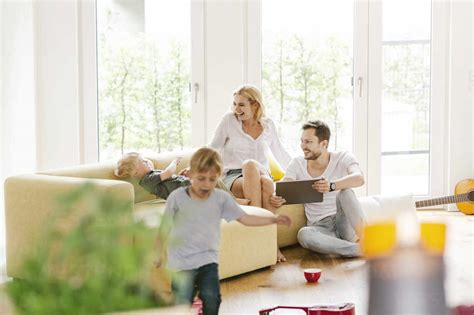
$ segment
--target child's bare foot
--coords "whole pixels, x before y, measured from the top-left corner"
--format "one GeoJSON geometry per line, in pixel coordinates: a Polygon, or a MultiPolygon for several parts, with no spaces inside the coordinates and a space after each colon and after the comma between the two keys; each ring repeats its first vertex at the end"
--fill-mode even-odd
{"type": "Polygon", "coordinates": [[[277,263],[281,262],[285,262],[287,261],[286,257],[282,254],[279,248],[277,250],[277,263]]]}
{"type": "Polygon", "coordinates": [[[247,205],[251,202],[250,201],[249,199],[241,198],[236,198],[237,203],[241,205],[247,205]]]}

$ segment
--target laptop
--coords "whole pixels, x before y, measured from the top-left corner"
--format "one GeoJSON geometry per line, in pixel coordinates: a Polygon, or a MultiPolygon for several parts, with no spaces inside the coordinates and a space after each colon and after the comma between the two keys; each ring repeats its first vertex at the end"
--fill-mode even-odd
{"type": "Polygon", "coordinates": [[[282,197],[286,200],[286,204],[299,204],[321,202],[323,201],[323,193],[318,192],[312,188],[313,183],[318,180],[317,177],[316,179],[306,180],[286,181],[282,181],[276,182],[276,195],[282,197]]]}

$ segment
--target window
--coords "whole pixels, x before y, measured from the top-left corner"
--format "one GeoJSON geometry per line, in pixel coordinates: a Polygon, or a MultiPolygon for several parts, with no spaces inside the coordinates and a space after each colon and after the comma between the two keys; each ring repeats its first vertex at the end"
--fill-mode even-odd
{"type": "Polygon", "coordinates": [[[352,150],[353,104],[351,80],[353,65],[353,2],[347,0],[327,1],[298,0],[293,2],[282,0],[262,0],[262,91],[269,115],[278,127],[283,144],[294,156],[300,154],[299,142],[302,124],[306,121],[320,119],[329,124],[332,133],[329,147],[333,150],[352,150]]]}
{"type": "Polygon", "coordinates": [[[445,54],[439,53],[445,42],[442,8],[426,0],[413,2],[405,0],[363,1],[259,0],[250,2],[168,1],[138,0],[98,0],[99,143],[101,159],[115,159],[123,152],[132,150],[160,152],[205,144],[214,130],[218,112],[222,114],[226,95],[240,83],[248,82],[260,85],[268,115],[277,124],[283,144],[293,156],[300,155],[299,140],[302,122],[317,118],[328,123],[332,131],[330,150],[346,150],[354,152],[366,177],[366,185],[358,192],[362,194],[393,194],[409,192],[419,195],[439,195],[443,188],[434,179],[442,173],[443,165],[441,128],[435,128],[443,114],[442,91],[446,85],[441,79],[446,60],[445,54]],[[439,22],[432,25],[443,31],[432,39],[431,17],[439,22]]]}
{"type": "Polygon", "coordinates": [[[99,155],[101,160],[108,159],[115,159],[122,154],[129,151],[138,151],[148,153],[183,149],[190,146],[191,115],[190,94],[191,50],[191,2],[186,0],[163,1],[147,0],[124,1],[120,0],[97,0],[98,59],[99,155]]]}
{"type": "Polygon", "coordinates": [[[428,195],[430,191],[430,124],[431,66],[431,0],[415,1],[384,0],[382,8],[383,12],[382,39],[382,111],[381,164],[381,194],[389,194],[407,192],[411,192],[417,195],[428,195]]]}

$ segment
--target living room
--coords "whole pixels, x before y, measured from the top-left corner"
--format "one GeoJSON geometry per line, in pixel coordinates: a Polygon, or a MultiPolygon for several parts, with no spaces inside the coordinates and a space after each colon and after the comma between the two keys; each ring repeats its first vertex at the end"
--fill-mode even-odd
{"type": "MultiPolygon", "coordinates": [[[[98,163],[115,163],[125,151],[138,151],[150,156],[194,149],[209,144],[222,117],[231,109],[234,90],[243,84],[255,85],[262,93],[267,116],[275,122],[283,146],[293,158],[302,155],[300,145],[301,125],[308,120],[320,119],[328,123],[333,135],[329,144],[329,151],[350,151],[358,160],[366,183],[355,190],[359,197],[379,195],[387,197],[412,193],[415,202],[453,195],[458,182],[474,179],[474,105],[473,2],[460,0],[434,1],[272,1],[268,0],[194,1],[107,0],[10,1],[0,1],[0,157],[1,196],[0,263],[3,281],[7,281],[5,244],[9,241],[5,236],[4,182],[9,177],[98,163]],[[154,103],[146,93],[154,83],[163,87],[154,103]],[[182,49],[166,52],[166,46],[182,49]],[[120,78],[130,78],[120,86],[120,78]]],[[[330,288],[337,299],[325,293],[322,281],[316,293],[294,286],[302,280],[301,255],[307,258],[306,267],[330,266],[351,269],[363,260],[348,261],[311,255],[297,244],[281,249],[290,261],[221,281],[223,296],[222,313],[239,313],[239,306],[249,302],[251,310],[273,306],[276,301],[261,292],[266,286],[279,288],[271,294],[281,294],[285,305],[308,304],[314,293],[314,303],[357,301],[356,308],[361,315],[368,311],[366,293],[358,295],[342,284],[348,298],[334,286],[330,288]]],[[[459,270],[473,263],[472,217],[460,213],[455,203],[432,206],[429,211],[417,210],[419,217],[447,217],[448,239],[461,240],[462,248],[447,242],[447,254],[460,253],[460,257],[449,256],[447,267],[459,270]],[[452,234],[451,225],[463,235],[452,234]]],[[[474,303],[473,273],[469,269],[460,287],[454,283],[462,275],[457,271],[450,275],[448,270],[446,293],[448,306],[474,303]]],[[[347,275],[343,272],[339,275],[367,288],[359,273],[347,275]]],[[[336,284],[343,279],[333,276],[336,284]]]]}

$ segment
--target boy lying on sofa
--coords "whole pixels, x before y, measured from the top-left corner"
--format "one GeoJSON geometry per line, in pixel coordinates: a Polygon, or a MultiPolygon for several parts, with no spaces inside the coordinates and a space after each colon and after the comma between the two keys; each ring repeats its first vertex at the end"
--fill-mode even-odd
{"type": "MultiPolygon", "coordinates": [[[[160,198],[167,199],[171,192],[181,187],[190,186],[191,182],[189,178],[181,173],[177,175],[175,173],[177,167],[181,161],[181,158],[176,158],[163,170],[154,169],[154,166],[152,161],[143,157],[140,153],[134,152],[130,152],[123,155],[117,162],[117,166],[113,173],[119,178],[124,179],[134,178],[139,180],[139,185],[141,186],[150,193],[155,195],[160,198]]],[[[234,197],[224,184],[218,179],[217,188],[224,190],[234,197]]],[[[249,199],[235,198],[237,202],[242,205],[249,205],[249,199]]]]}

